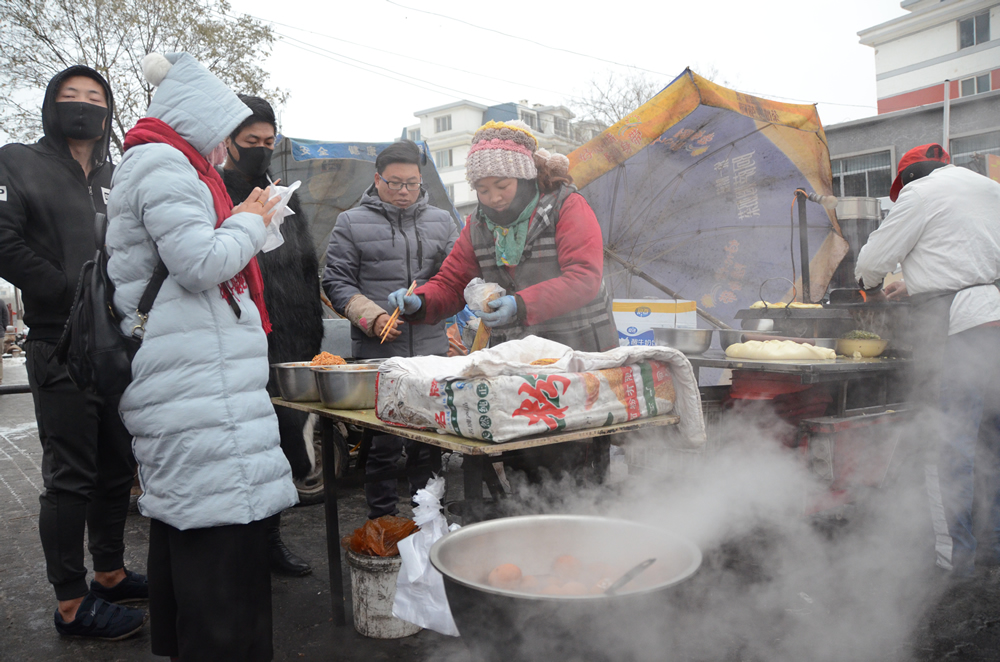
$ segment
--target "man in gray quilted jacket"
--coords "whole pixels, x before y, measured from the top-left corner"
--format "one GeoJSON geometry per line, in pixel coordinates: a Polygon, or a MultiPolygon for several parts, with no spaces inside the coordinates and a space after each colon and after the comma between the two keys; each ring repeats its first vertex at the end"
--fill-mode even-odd
{"type": "MultiPolygon", "coordinates": [[[[420,166],[422,155],[416,143],[401,140],[387,147],[376,158],[374,182],[363,195],[358,206],[340,214],[330,238],[323,280],[324,289],[335,309],[352,322],[352,344],[354,356],[362,358],[385,358],[397,356],[447,355],[448,343],[444,324],[413,326],[398,319],[383,344],[379,341],[392,312],[387,300],[388,294],[415,281],[421,286],[436,273],[458,237],[458,227],[451,214],[428,203],[428,193],[421,183],[420,166]]],[[[365,471],[371,475],[393,469],[405,442],[395,435],[376,435],[373,440],[365,471]]],[[[396,481],[365,483],[370,518],[397,513],[396,481]]],[[[432,455],[429,448],[407,441],[407,466],[431,465],[432,455]]],[[[432,472],[430,466],[425,472],[410,476],[411,493],[423,487],[432,472]]]]}

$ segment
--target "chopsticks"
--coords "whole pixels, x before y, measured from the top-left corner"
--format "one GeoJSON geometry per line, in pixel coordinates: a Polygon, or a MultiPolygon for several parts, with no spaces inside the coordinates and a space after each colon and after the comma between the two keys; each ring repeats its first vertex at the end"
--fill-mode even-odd
{"type": "MultiPolygon", "coordinates": [[[[396,320],[397,320],[401,311],[399,307],[397,307],[390,317],[390,318],[383,330],[383,332],[380,338],[380,344],[384,343],[389,333],[390,329],[394,328],[396,320]]],[[[417,284],[414,279],[404,296],[411,296],[417,284]]]]}

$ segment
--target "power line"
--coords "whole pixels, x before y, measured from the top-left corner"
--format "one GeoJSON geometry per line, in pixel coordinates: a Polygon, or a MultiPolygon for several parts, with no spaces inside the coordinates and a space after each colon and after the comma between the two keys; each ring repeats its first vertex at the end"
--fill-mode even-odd
{"type": "MultiPolygon", "coordinates": [[[[505,79],[479,72],[467,70],[417,57],[411,54],[395,52],[348,40],[323,33],[310,30],[249,14],[244,14],[256,20],[270,23],[305,33],[367,49],[377,52],[416,61],[482,78],[486,78],[509,84],[538,90],[569,99],[575,95],[551,89],[505,79]]],[[[237,19],[239,17],[222,14],[229,18],[237,19]]]]}
{"type": "MultiPolygon", "coordinates": [[[[509,34],[495,29],[475,24],[465,20],[446,15],[401,4],[392,0],[385,0],[390,4],[408,10],[448,19],[477,29],[498,34],[505,37],[530,43],[547,49],[566,53],[619,66],[655,74],[673,79],[675,77],[665,73],[607,59],[554,46],[516,35],[509,34]]],[[[739,90],[734,90],[764,98],[774,98],[805,103],[823,103],[829,105],[871,108],[877,107],[870,105],[849,104],[821,101],[811,101],[786,97],[739,90]]]]}
{"type": "Polygon", "coordinates": [[[400,4],[391,0],[386,0],[388,3],[404,9],[435,16],[461,23],[480,30],[491,32],[513,39],[519,40],[549,49],[615,65],[673,78],[670,74],[623,63],[554,46],[526,38],[502,32],[498,30],[482,26],[460,19],[442,14],[400,4]]]}

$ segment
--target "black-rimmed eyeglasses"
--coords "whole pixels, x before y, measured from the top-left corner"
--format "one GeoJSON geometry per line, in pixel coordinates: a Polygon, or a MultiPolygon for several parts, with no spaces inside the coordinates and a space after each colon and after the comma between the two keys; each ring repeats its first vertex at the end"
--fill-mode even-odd
{"type": "Polygon", "coordinates": [[[416,191],[422,186],[421,182],[410,183],[404,182],[397,182],[385,180],[381,175],[378,175],[380,180],[384,182],[390,190],[397,191],[403,190],[404,188],[408,191],[416,191]]]}

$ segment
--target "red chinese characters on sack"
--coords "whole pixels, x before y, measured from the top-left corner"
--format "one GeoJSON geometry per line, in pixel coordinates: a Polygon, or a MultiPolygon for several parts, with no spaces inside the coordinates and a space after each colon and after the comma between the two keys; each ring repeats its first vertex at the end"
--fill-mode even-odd
{"type": "Polygon", "coordinates": [[[538,375],[526,375],[522,377],[528,382],[519,388],[518,393],[528,396],[512,414],[512,416],[523,416],[529,418],[529,424],[544,422],[550,430],[562,430],[565,426],[564,416],[568,407],[559,407],[559,396],[565,394],[571,382],[568,378],[557,375],[550,375],[540,379],[538,375]]]}

